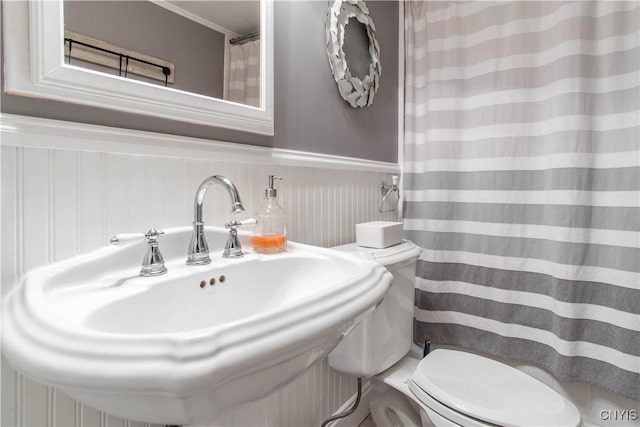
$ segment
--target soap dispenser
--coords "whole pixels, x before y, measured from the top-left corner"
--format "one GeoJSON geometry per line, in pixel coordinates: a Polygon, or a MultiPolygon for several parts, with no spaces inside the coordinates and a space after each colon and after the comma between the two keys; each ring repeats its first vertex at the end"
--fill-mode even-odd
{"type": "Polygon", "coordinates": [[[269,180],[268,187],[265,191],[265,197],[262,205],[256,216],[257,223],[252,241],[253,247],[255,252],[268,254],[286,251],[287,243],[286,234],[287,212],[277,203],[277,191],[274,187],[274,180],[282,180],[282,178],[274,175],[269,175],[269,180]]]}

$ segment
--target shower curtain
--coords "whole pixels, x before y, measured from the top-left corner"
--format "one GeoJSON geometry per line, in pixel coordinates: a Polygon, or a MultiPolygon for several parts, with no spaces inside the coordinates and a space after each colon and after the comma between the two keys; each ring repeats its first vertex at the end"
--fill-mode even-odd
{"type": "Polygon", "coordinates": [[[634,1],[566,2],[414,2],[405,3],[406,65],[404,226],[408,237],[423,248],[416,279],[415,343],[449,344],[538,365],[562,380],[592,383],[632,399],[640,400],[640,212],[639,3],[634,1]]]}
{"type": "Polygon", "coordinates": [[[232,45],[228,46],[227,76],[224,98],[231,101],[257,107],[260,107],[260,40],[254,40],[242,44],[232,45]]]}

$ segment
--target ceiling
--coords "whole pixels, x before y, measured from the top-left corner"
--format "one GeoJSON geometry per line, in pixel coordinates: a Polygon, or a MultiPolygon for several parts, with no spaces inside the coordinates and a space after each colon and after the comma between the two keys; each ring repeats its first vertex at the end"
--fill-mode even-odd
{"type": "Polygon", "coordinates": [[[171,9],[175,12],[180,13],[178,9],[198,17],[198,21],[203,24],[225,33],[234,33],[231,35],[243,35],[258,32],[260,27],[260,4],[259,0],[237,0],[233,1],[223,0],[164,0],[160,1],[156,0],[156,4],[162,6],[162,3],[170,3],[164,6],[171,9]],[[207,25],[208,21],[211,25],[207,25]]]}

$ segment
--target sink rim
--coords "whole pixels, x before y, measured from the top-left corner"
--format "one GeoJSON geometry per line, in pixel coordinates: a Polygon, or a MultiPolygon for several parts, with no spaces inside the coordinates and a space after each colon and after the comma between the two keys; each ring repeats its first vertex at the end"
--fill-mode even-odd
{"type": "MultiPolygon", "coordinates": [[[[169,269],[168,273],[155,279],[163,282],[149,285],[142,283],[123,284],[118,286],[141,287],[141,292],[127,292],[105,303],[93,305],[77,323],[72,323],[72,327],[82,334],[87,330],[110,335],[122,335],[136,337],[174,335],[179,336],[188,335],[199,336],[208,331],[213,331],[217,329],[226,330],[235,326],[250,323],[258,323],[287,308],[310,303],[315,299],[337,291],[337,286],[333,286],[322,289],[317,292],[305,292],[284,303],[264,308],[233,320],[227,320],[222,323],[165,331],[132,332],[109,329],[102,329],[93,325],[94,315],[104,308],[116,312],[118,304],[152,291],[154,286],[162,286],[169,288],[177,286],[196,286],[174,282],[185,281],[201,281],[205,277],[216,276],[223,273],[229,281],[229,275],[236,273],[238,268],[242,269],[253,268],[256,264],[261,265],[274,263],[276,268],[281,261],[316,260],[323,262],[329,261],[324,257],[310,258],[306,257],[307,251],[300,257],[298,250],[284,254],[271,255],[249,254],[241,259],[222,265],[214,265],[200,266],[193,270],[202,270],[193,272],[171,276],[173,263],[166,264],[169,269]]],[[[204,293],[203,297],[212,297],[206,293],[211,290],[206,286],[204,290],[198,288],[195,292],[204,293]]],[[[216,286],[244,286],[240,284],[216,284],[216,286]]],[[[288,288],[298,285],[289,281],[283,287],[288,288]]],[[[145,281],[147,278],[134,277],[135,280],[145,281]]],[[[92,292],[82,289],[79,293],[92,292]]],[[[186,269],[194,269],[190,266],[186,269]]]]}
{"type": "MultiPolygon", "coordinates": [[[[338,284],[315,293],[303,296],[276,308],[258,312],[239,321],[232,321],[221,324],[168,332],[138,332],[134,333],[107,331],[87,325],[88,320],[92,314],[85,314],[78,323],[71,321],[64,322],[70,327],[64,331],[69,331],[80,337],[89,334],[104,334],[106,338],[112,335],[116,338],[127,337],[138,339],[148,339],[154,336],[174,335],[180,338],[184,335],[192,334],[197,337],[201,335],[205,330],[226,329],[233,327],[237,323],[258,322],[277,314],[285,307],[294,307],[311,303],[313,299],[334,293],[339,291],[340,282],[335,282],[338,284]]],[[[214,258],[214,263],[205,266],[186,266],[178,264],[182,267],[197,273],[199,269],[204,277],[212,275],[211,270],[223,270],[227,268],[235,268],[239,265],[252,263],[246,267],[251,268],[254,262],[261,263],[269,263],[273,261],[292,258],[310,258],[304,257],[296,257],[301,249],[307,249],[307,252],[315,253],[314,247],[300,244],[292,243],[292,250],[282,254],[266,255],[252,253],[242,258],[231,261],[221,258],[219,260],[227,264],[221,265],[214,264],[218,259],[214,258]]],[[[48,298],[48,292],[44,290],[44,286],[36,285],[24,290],[39,303],[44,305],[46,301],[56,302],[60,297],[52,293],[52,298],[48,298]]],[[[131,278],[143,281],[150,281],[155,280],[159,281],[192,280],[183,275],[171,277],[172,271],[171,268],[167,274],[151,278],[135,276],[131,278]]],[[[99,304],[93,307],[93,313],[100,309],[137,295],[131,294],[103,304],[99,304]]],[[[53,311],[45,313],[39,313],[41,317],[57,318],[59,312],[53,311]]],[[[88,282],[84,289],[76,292],[80,293],[92,292],[86,288],[97,285],[97,280],[96,282],[88,282]]],[[[25,278],[24,283],[28,286],[27,281],[37,281],[39,277],[35,276],[31,278],[25,278]]],[[[138,283],[119,285],[120,286],[141,286],[138,283]]],[[[360,274],[349,278],[349,280],[359,279],[360,274]]],[[[150,285],[144,284],[145,287],[152,287],[160,283],[150,285]]],[[[174,262],[170,261],[166,265],[171,267],[174,262]]],[[[225,271],[219,271],[214,274],[222,273],[229,274],[225,271]]],[[[43,277],[48,272],[42,272],[43,277]]]]}
{"type": "MultiPolygon", "coordinates": [[[[108,247],[30,272],[3,302],[3,351],[13,366],[40,381],[62,388],[103,391],[111,387],[136,393],[184,395],[203,388],[211,388],[210,377],[216,377],[221,384],[231,380],[241,367],[256,359],[255,354],[263,354],[273,350],[264,340],[267,335],[282,342],[279,348],[295,345],[295,339],[329,330],[343,323],[345,329],[382,299],[391,282],[391,275],[378,263],[328,249],[289,242],[291,250],[308,251],[345,259],[361,266],[359,273],[322,292],[304,297],[291,304],[253,316],[238,322],[184,331],[141,334],[106,332],[77,325],[73,329],[67,324],[50,324],[52,311],[33,311],[47,302],[43,282],[35,283],[55,271],[80,265],[84,262],[122,248],[108,247]],[[65,365],[64,371],[52,372],[42,360],[52,359],[64,359],[56,363],[65,365]],[[158,371],[166,370],[180,381],[160,381],[158,371]],[[41,303],[33,305],[34,298],[41,303]],[[114,367],[118,368],[117,375],[113,371],[114,367]]],[[[165,230],[167,234],[184,232],[185,227],[165,230]]],[[[216,265],[197,268],[205,270],[216,265]]],[[[260,255],[265,258],[278,255],[260,255]]]]}

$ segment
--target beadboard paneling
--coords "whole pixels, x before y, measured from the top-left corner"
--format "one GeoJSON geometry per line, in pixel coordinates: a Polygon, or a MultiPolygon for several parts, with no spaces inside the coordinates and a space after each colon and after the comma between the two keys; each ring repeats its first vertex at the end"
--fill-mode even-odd
{"type": "MultiPolygon", "coordinates": [[[[193,199],[197,185],[208,175],[219,174],[227,176],[237,185],[247,212],[240,217],[251,217],[260,206],[269,173],[284,177],[278,184],[280,201],[289,213],[289,238],[294,241],[328,247],[355,241],[354,223],[380,219],[395,220],[394,213],[378,214],[377,209],[381,199],[380,184],[392,180],[388,165],[382,165],[377,173],[370,162],[359,170],[348,170],[358,162],[337,168],[307,161],[300,167],[289,157],[280,164],[263,150],[252,151],[240,146],[237,152],[224,145],[218,150],[190,140],[184,147],[150,146],[148,139],[165,137],[83,125],[79,128],[49,121],[42,127],[25,126],[20,132],[3,127],[0,151],[2,187],[2,296],[7,295],[25,273],[34,268],[105,246],[112,235],[122,232],[142,232],[152,227],[165,228],[190,224],[193,220],[193,199]]],[[[324,360],[312,367],[306,374],[279,391],[259,401],[246,404],[223,415],[223,423],[229,425],[294,427],[317,426],[355,393],[355,380],[335,374],[324,360]]],[[[82,426],[87,427],[146,426],[103,413],[76,402],[59,391],[30,380],[12,370],[3,358],[2,363],[2,426],[82,426]]],[[[219,186],[213,186],[208,194],[204,212],[205,223],[220,226],[230,219],[228,196],[219,186]]]]}

